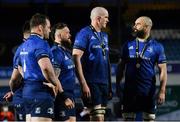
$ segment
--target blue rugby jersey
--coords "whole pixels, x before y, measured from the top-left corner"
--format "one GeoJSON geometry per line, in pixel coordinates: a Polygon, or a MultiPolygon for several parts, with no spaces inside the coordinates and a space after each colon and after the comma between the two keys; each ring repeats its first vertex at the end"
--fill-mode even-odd
{"type": "Polygon", "coordinates": [[[42,98],[53,97],[48,93],[51,93],[47,90],[47,86],[43,85],[43,81],[45,81],[45,79],[40,68],[38,64],[38,60],[44,57],[49,57],[49,58],[52,62],[53,58],[52,53],[49,46],[48,42],[42,39],[39,35],[35,34],[31,34],[27,41],[23,43],[20,53],[20,63],[22,66],[24,77],[24,84],[23,93],[23,97],[34,98],[42,98]]]}
{"type": "MultiPolygon", "coordinates": [[[[101,37],[98,36],[98,38],[90,27],[91,26],[88,26],[84,28],[80,30],[80,31],[76,36],[73,48],[75,49],[79,49],[84,51],[84,53],[81,59],[82,66],[84,75],[87,82],[92,83],[99,83],[108,84],[109,75],[108,66],[109,51],[108,42],[108,35],[104,32],[100,32],[101,37]],[[105,54],[105,58],[104,59],[103,53],[101,45],[103,42],[104,46],[105,54]],[[99,38],[101,39],[98,39],[99,38]]],[[[98,33],[97,35],[99,35],[98,33]]]]}
{"type": "Polygon", "coordinates": [[[59,45],[55,43],[53,47],[51,49],[53,54],[54,60],[53,65],[55,68],[59,68],[61,71],[59,77],[58,77],[64,90],[66,91],[66,90],[70,91],[74,91],[75,85],[75,66],[72,60],[72,57],[71,52],[65,49],[59,45]]]}
{"type": "MultiPolygon", "coordinates": [[[[13,103],[18,103],[24,101],[21,99],[22,97],[23,83],[22,83],[20,87],[16,89],[15,89],[13,97],[13,103]]],[[[18,69],[19,61],[19,57],[21,48],[24,42],[17,48],[17,49],[14,55],[13,60],[13,69],[18,69]]]]}
{"type": "Polygon", "coordinates": [[[24,42],[17,48],[17,49],[14,55],[13,60],[13,68],[18,69],[19,61],[19,57],[21,49],[22,46],[24,42]]]}
{"type": "Polygon", "coordinates": [[[146,50],[145,48],[144,53],[141,57],[139,62],[140,66],[139,68],[136,67],[137,63],[136,52],[136,40],[130,41],[129,41],[126,43],[124,45],[122,49],[122,57],[120,58],[126,62],[125,81],[125,91],[128,93],[136,93],[146,95],[153,95],[155,92],[155,86],[156,82],[155,73],[155,65],[157,64],[166,63],[166,57],[165,55],[163,46],[155,40],[151,39],[150,39],[146,42],[139,42],[139,54],[142,54],[142,51],[146,44],[146,50]]]}

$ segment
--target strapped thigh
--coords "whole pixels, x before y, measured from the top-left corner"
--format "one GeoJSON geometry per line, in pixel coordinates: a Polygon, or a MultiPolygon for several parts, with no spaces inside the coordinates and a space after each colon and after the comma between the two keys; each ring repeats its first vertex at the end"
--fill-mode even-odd
{"type": "Polygon", "coordinates": [[[97,105],[99,106],[96,106],[92,109],[90,113],[92,117],[93,116],[104,116],[105,112],[105,107],[101,107],[101,105],[97,105]]]}
{"type": "Polygon", "coordinates": [[[136,113],[131,112],[129,113],[122,113],[122,115],[124,119],[124,120],[131,121],[135,120],[136,116],[136,113]]]}

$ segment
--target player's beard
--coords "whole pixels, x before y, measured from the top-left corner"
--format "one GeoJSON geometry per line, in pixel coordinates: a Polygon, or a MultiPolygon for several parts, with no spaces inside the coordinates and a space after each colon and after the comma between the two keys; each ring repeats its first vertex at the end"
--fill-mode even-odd
{"type": "Polygon", "coordinates": [[[135,37],[141,38],[145,38],[145,32],[142,28],[142,30],[133,29],[132,31],[132,35],[135,37]]]}
{"type": "Polygon", "coordinates": [[[61,45],[66,48],[69,49],[73,48],[71,46],[71,41],[67,40],[61,40],[61,45]]]}

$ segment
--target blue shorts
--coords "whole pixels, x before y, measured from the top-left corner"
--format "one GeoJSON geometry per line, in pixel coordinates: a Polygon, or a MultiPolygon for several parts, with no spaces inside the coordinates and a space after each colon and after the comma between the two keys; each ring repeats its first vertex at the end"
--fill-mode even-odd
{"type": "Polygon", "coordinates": [[[22,95],[18,94],[15,93],[13,97],[13,102],[12,102],[15,109],[16,117],[17,120],[20,121],[25,121],[25,116],[26,116],[24,104],[24,99],[23,101],[22,95]]]}
{"type": "Polygon", "coordinates": [[[155,114],[156,110],[155,100],[155,96],[149,96],[139,95],[127,94],[129,95],[124,95],[123,102],[123,113],[127,113],[132,112],[136,113],[137,112],[144,112],[148,113],[155,114]]]}
{"type": "Polygon", "coordinates": [[[108,85],[106,84],[92,83],[88,83],[88,85],[90,89],[91,94],[91,98],[92,106],[98,105],[101,104],[104,108],[107,104],[108,100],[108,85]]]}
{"type": "Polygon", "coordinates": [[[54,116],[54,103],[53,99],[49,98],[50,99],[46,98],[48,99],[42,99],[28,98],[24,98],[25,110],[27,114],[31,114],[31,117],[40,117],[53,118],[54,116]]]}
{"type": "MultiPolygon", "coordinates": [[[[57,95],[55,100],[54,109],[55,115],[54,113],[55,117],[54,120],[57,121],[63,121],[68,120],[70,116],[74,116],[74,117],[76,116],[76,112],[75,107],[71,109],[66,108],[64,104],[64,101],[58,96],[60,95],[57,95]]],[[[73,91],[67,91],[65,90],[66,95],[72,100],[74,101],[75,104],[75,100],[73,91]]]]}
{"type": "Polygon", "coordinates": [[[15,109],[16,117],[18,121],[25,121],[25,116],[26,116],[24,104],[22,97],[20,102],[19,100],[21,99],[17,100],[19,101],[13,100],[13,105],[15,109]]]}

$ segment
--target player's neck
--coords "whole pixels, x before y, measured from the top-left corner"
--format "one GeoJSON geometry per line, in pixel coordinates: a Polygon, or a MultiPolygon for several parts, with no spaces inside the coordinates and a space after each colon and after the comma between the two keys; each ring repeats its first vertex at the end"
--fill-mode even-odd
{"type": "Polygon", "coordinates": [[[54,40],[54,41],[58,46],[62,46],[59,40],[54,40]]]}
{"type": "Polygon", "coordinates": [[[145,36],[147,37],[141,38],[137,37],[137,41],[138,40],[141,42],[146,42],[149,37],[150,36],[145,36]]]}
{"type": "Polygon", "coordinates": [[[42,38],[43,40],[44,36],[37,28],[33,28],[32,30],[31,28],[31,35],[37,35],[41,38],[42,38]]]}
{"type": "Polygon", "coordinates": [[[97,32],[101,32],[101,28],[99,28],[99,27],[96,23],[92,22],[91,25],[95,30],[97,32]]]}
{"type": "Polygon", "coordinates": [[[66,49],[66,45],[65,47],[61,42],[62,41],[59,41],[55,40],[55,42],[58,46],[64,48],[62,49],[66,49]]]}
{"type": "Polygon", "coordinates": [[[137,40],[140,42],[145,42],[147,40],[144,38],[138,38],[137,36],[137,40]]]}
{"type": "Polygon", "coordinates": [[[30,35],[30,33],[24,33],[23,36],[24,39],[27,39],[30,35]]]}
{"type": "Polygon", "coordinates": [[[31,35],[35,35],[41,38],[42,40],[44,37],[38,33],[34,32],[31,32],[30,36],[31,35]]]}

